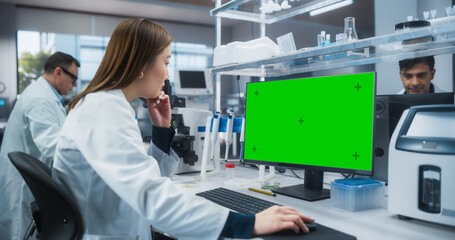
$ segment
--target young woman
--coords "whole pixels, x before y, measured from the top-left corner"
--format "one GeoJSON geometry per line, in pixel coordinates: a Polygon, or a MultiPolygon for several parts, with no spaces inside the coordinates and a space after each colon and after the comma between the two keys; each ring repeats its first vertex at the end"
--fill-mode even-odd
{"type": "Polygon", "coordinates": [[[171,54],[170,44],[173,39],[163,28],[145,19],[127,19],[120,23],[113,33],[100,66],[89,86],[71,102],[68,108],[69,113],[58,141],[53,170],[53,177],[65,186],[75,197],[85,224],[85,239],[150,239],[150,224],[160,230],[182,239],[216,239],[220,236],[231,237],[245,237],[267,234],[286,229],[292,229],[296,232],[308,231],[303,221],[313,221],[308,217],[304,216],[292,208],[275,206],[255,215],[246,215],[235,213],[199,197],[181,192],[168,178],[178,163],[179,157],[169,148],[175,131],[170,127],[171,115],[169,99],[161,90],[168,76],[167,67],[171,54]],[[129,102],[138,97],[143,97],[147,99],[149,107],[148,111],[153,125],[152,143],[147,151],[144,149],[139,129],[134,118],[134,112],[129,102]]]}

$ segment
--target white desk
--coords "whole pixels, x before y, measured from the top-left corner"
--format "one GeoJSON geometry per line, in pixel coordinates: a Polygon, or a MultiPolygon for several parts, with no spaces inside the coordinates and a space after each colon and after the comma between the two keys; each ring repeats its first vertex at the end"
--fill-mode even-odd
{"type": "MultiPolygon", "coordinates": [[[[302,213],[315,219],[317,223],[321,224],[326,226],[354,236],[359,240],[371,240],[378,239],[397,240],[410,239],[414,240],[445,239],[455,240],[455,227],[451,227],[417,220],[404,220],[398,219],[397,215],[387,211],[386,207],[355,212],[351,212],[331,206],[330,199],[311,202],[281,195],[274,197],[249,191],[248,187],[260,188],[259,183],[253,183],[254,178],[258,178],[258,170],[250,167],[245,167],[235,166],[235,178],[250,179],[237,182],[235,185],[229,184],[225,184],[225,175],[224,170],[217,176],[209,178],[209,181],[201,182],[196,181],[198,174],[189,174],[174,176],[173,180],[185,190],[195,193],[213,189],[221,186],[230,189],[281,204],[293,207],[297,209],[302,213]]],[[[277,175],[271,182],[279,182],[281,187],[302,183],[302,180],[295,178],[288,169],[284,175],[277,175]]],[[[341,174],[325,173],[324,187],[329,188],[328,182],[336,178],[342,178],[341,174]]],[[[295,172],[303,177],[303,169],[295,172]]]]}

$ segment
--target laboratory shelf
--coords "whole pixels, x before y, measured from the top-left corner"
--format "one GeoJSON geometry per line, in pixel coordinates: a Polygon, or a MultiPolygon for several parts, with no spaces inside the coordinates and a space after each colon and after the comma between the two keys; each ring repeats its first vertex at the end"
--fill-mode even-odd
{"type": "Polygon", "coordinates": [[[343,1],[345,0],[322,0],[288,1],[290,8],[272,12],[267,14],[260,10],[260,7],[263,6],[262,0],[232,0],[210,11],[210,15],[220,17],[253,22],[269,24],[284,20],[313,10],[343,1]]]}
{"type": "Polygon", "coordinates": [[[411,30],[403,30],[391,34],[363,39],[352,42],[333,45],[332,46],[301,49],[292,53],[275,56],[265,59],[250,62],[219,66],[210,69],[212,74],[227,75],[236,75],[262,77],[275,77],[307,72],[349,67],[386,62],[398,61],[404,59],[434,55],[455,53],[455,17],[450,17],[432,26],[411,30]]]}

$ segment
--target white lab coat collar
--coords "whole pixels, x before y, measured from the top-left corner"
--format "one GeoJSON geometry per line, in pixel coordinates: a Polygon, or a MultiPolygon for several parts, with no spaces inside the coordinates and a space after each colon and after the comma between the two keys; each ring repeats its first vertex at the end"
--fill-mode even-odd
{"type": "Polygon", "coordinates": [[[124,98],[126,102],[127,101],[128,102],[127,98],[126,97],[121,89],[112,89],[114,90],[110,90],[106,91],[106,93],[111,94],[116,96],[120,96],[124,98]]]}
{"type": "Polygon", "coordinates": [[[41,76],[36,80],[36,84],[37,84],[42,88],[49,90],[47,91],[43,91],[47,98],[54,100],[58,102],[60,107],[60,110],[64,112],[66,116],[66,111],[62,104],[62,103],[59,98],[55,95],[54,90],[48,81],[41,76]]]}
{"type": "MultiPolygon", "coordinates": [[[[111,95],[118,96],[122,98],[127,102],[128,102],[128,101],[126,97],[121,89],[111,89],[113,90],[102,91],[98,91],[101,92],[99,93],[104,92],[111,95]]],[[[84,100],[86,96],[79,101],[78,102],[75,106],[74,109],[76,109],[84,100]]],[[[134,112],[134,109],[132,107],[131,108],[134,112]]]]}

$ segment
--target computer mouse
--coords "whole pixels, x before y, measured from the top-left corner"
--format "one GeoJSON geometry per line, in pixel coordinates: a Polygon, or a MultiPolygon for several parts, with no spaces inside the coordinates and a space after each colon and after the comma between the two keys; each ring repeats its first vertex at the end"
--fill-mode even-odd
{"type": "MultiPolygon", "coordinates": [[[[280,236],[284,237],[289,236],[287,237],[294,236],[298,236],[304,234],[309,234],[307,233],[302,232],[304,231],[300,231],[300,233],[295,233],[294,230],[290,229],[285,229],[287,230],[283,230],[272,235],[273,236],[280,236]]],[[[311,232],[316,231],[317,225],[315,222],[304,222],[307,227],[310,233],[311,232]]]]}
{"type": "Polygon", "coordinates": [[[317,226],[318,225],[314,222],[304,222],[309,231],[312,232],[316,230],[317,226]]]}

